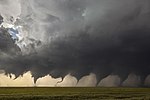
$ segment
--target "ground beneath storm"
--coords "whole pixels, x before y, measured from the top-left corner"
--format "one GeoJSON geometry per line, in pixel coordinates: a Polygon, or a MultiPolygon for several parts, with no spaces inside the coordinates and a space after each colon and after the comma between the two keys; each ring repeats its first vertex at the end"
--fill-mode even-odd
{"type": "Polygon", "coordinates": [[[93,87],[27,87],[1,87],[0,90],[0,100],[123,100],[121,99],[130,100],[150,100],[150,88],[111,88],[93,87]]]}

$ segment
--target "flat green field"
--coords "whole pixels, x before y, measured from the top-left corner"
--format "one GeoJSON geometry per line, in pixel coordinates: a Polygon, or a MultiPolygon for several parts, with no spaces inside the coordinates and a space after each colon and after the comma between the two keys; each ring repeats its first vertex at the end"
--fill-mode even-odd
{"type": "Polygon", "coordinates": [[[40,88],[36,87],[32,88],[25,88],[27,87],[21,88],[10,88],[6,87],[8,88],[0,88],[0,100],[123,100],[121,99],[130,100],[150,100],[150,88],[102,88],[98,87],[92,88],[86,87],[76,88],[78,87],[73,88],[67,87],[69,88],[58,88],[60,87],[52,88],[40,88]]]}

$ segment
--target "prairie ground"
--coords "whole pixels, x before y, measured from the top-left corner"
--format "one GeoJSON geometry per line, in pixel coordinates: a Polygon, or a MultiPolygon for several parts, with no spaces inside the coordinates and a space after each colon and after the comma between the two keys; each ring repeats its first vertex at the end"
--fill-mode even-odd
{"type": "Polygon", "coordinates": [[[0,100],[123,100],[121,99],[128,100],[150,100],[150,88],[110,88],[92,87],[94,88],[86,87],[66,87],[68,88],[62,87],[56,87],[52,88],[48,87],[29,87],[31,88],[23,87],[3,87],[1,88],[0,89],[0,100]]]}

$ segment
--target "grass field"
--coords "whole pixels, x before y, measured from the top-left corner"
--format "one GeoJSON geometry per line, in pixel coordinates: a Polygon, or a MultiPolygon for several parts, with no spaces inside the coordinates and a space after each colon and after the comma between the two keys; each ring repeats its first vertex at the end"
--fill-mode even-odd
{"type": "Polygon", "coordinates": [[[150,100],[150,88],[99,88],[101,87],[93,88],[40,88],[34,87],[36,88],[0,88],[0,100],[102,100],[123,100],[121,99],[130,100],[150,100]]]}

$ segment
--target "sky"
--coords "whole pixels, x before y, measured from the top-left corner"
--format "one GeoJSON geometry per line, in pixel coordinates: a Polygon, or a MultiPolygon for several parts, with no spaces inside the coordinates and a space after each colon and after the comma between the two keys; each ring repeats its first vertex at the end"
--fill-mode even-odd
{"type": "Polygon", "coordinates": [[[22,85],[31,86],[103,86],[150,86],[150,52],[150,23],[149,19],[150,15],[150,0],[85,0],[12,0],[0,0],[0,22],[1,26],[0,31],[0,63],[1,77],[8,82],[4,81],[0,82],[1,85],[11,86],[12,85],[18,86],[22,85]],[[29,79],[29,83],[25,82],[29,79]]]}

